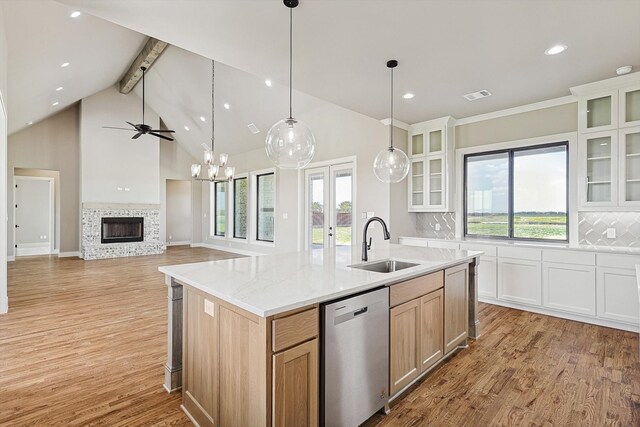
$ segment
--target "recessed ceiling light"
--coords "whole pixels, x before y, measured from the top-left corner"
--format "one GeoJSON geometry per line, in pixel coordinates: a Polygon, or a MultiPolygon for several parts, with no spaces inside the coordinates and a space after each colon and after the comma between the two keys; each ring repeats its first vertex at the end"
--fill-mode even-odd
{"type": "Polygon", "coordinates": [[[70,64],[69,62],[65,62],[61,64],[61,67],[64,68],[68,67],[70,64]]]}
{"type": "Polygon", "coordinates": [[[411,99],[415,97],[415,94],[411,93],[407,93],[401,96],[403,97],[401,98],[406,99],[411,99]]]}
{"type": "Polygon", "coordinates": [[[28,126],[29,126],[33,124],[33,121],[30,121],[25,124],[28,126]]]}
{"type": "Polygon", "coordinates": [[[52,103],[52,107],[53,105],[54,107],[60,104],[59,103],[57,100],[56,102],[52,103]]]}
{"type": "Polygon", "coordinates": [[[272,81],[270,79],[266,79],[265,82],[266,86],[271,87],[272,85],[272,81]]]}
{"type": "Polygon", "coordinates": [[[184,128],[187,132],[188,131],[191,129],[187,126],[184,126],[184,128]]]}
{"type": "Polygon", "coordinates": [[[633,67],[631,65],[628,65],[617,68],[616,71],[617,75],[622,75],[627,74],[631,72],[633,67]]]}
{"type": "Polygon", "coordinates": [[[207,121],[206,120],[206,118],[204,116],[200,116],[200,120],[203,122],[207,121]]]}
{"type": "Polygon", "coordinates": [[[57,88],[54,90],[58,91],[58,92],[63,90],[63,87],[62,86],[57,88]]]}
{"type": "Polygon", "coordinates": [[[80,16],[81,14],[81,12],[79,11],[73,11],[70,15],[71,18],[76,18],[80,16]]]}
{"type": "Polygon", "coordinates": [[[225,109],[228,109],[226,110],[230,109],[230,105],[228,103],[224,103],[223,105],[225,109]]]}
{"type": "Polygon", "coordinates": [[[558,44],[551,47],[546,50],[545,49],[545,54],[548,55],[555,55],[564,52],[567,48],[567,46],[558,44]]]}

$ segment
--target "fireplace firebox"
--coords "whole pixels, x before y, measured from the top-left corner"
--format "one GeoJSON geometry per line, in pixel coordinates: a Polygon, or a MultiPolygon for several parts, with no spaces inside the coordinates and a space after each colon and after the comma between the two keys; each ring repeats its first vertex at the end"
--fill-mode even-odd
{"type": "Polygon", "coordinates": [[[144,217],[103,217],[101,220],[101,243],[136,242],[140,242],[144,241],[144,217]]]}

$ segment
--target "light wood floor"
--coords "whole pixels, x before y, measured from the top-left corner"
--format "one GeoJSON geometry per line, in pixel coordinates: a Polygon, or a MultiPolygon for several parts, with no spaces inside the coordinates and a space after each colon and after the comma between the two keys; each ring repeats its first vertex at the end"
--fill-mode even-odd
{"type": "MultiPolygon", "coordinates": [[[[157,266],[226,258],[234,255],[201,248],[172,247],[164,255],[99,261],[42,257],[24,258],[9,264],[10,313],[0,316],[0,426],[102,425],[107,426],[191,425],[179,409],[179,392],[169,395],[162,387],[166,346],[166,288],[157,266]]],[[[390,416],[374,416],[366,426],[490,426],[494,425],[601,426],[640,426],[640,373],[637,335],[495,306],[481,304],[483,337],[428,377],[394,404],[390,416]]]]}

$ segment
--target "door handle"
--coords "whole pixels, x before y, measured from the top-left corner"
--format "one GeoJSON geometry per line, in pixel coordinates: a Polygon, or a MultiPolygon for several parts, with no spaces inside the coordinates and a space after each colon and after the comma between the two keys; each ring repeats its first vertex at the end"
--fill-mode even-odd
{"type": "Polygon", "coordinates": [[[19,228],[19,225],[17,224],[15,224],[15,228],[19,228]]]}
{"type": "Polygon", "coordinates": [[[332,229],[332,227],[329,227],[329,231],[328,236],[331,237],[333,236],[332,229]]]}

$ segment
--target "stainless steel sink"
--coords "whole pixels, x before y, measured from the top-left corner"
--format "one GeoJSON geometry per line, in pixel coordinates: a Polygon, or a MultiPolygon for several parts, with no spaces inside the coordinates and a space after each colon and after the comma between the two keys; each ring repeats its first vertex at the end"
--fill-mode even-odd
{"type": "Polygon", "coordinates": [[[384,273],[389,273],[398,271],[420,265],[419,264],[396,260],[388,259],[390,260],[383,260],[375,262],[363,264],[358,264],[349,266],[349,267],[359,269],[375,272],[384,273]]]}

